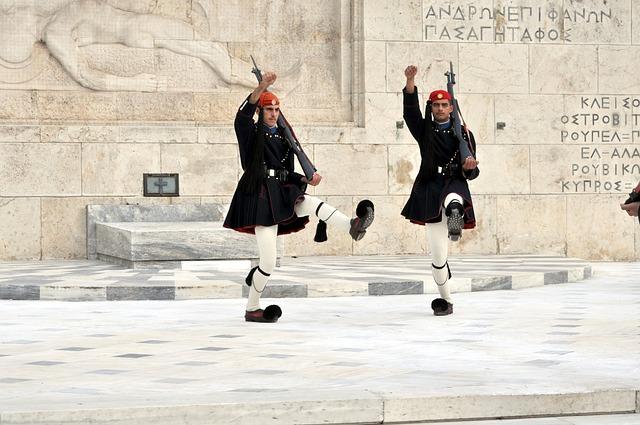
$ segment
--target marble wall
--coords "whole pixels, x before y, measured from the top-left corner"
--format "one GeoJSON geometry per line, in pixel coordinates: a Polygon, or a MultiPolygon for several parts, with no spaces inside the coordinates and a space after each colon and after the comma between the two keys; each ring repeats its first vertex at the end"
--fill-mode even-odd
{"type": "Polygon", "coordinates": [[[314,244],[313,228],[284,238],[285,255],[319,255],[423,253],[428,249],[424,228],[410,224],[399,215],[419,166],[418,148],[402,121],[403,68],[417,64],[419,93],[443,87],[450,60],[458,76],[457,92],[465,118],[477,138],[481,175],[471,185],[479,225],[451,249],[457,253],[567,255],[599,260],[640,260],[640,225],[620,211],[619,204],[640,178],[640,85],[634,74],[640,65],[640,28],[631,18],[640,15],[640,5],[630,0],[428,0],[232,1],[202,0],[94,1],[55,0],[38,6],[27,0],[0,0],[0,218],[0,259],[86,258],[85,205],[90,204],[229,202],[241,171],[232,123],[235,110],[254,85],[248,58],[253,54],[263,69],[274,69],[280,76],[277,91],[306,151],[325,179],[309,192],[350,214],[365,196],[375,201],[377,217],[366,238],[357,243],[329,229],[329,243],[314,244]],[[181,198],[143,198],[142,172],[180,172],[181,198]],[[99,25],[106,15],[114,22],[136,22],[130,27],[99,25]]]}

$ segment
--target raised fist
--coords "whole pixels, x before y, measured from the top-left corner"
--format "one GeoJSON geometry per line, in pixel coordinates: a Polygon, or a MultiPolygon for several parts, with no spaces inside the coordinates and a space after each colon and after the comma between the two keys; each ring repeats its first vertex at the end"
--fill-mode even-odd
{"type": "Polygon", "coordinates": [[[412,79],[416,76],[417,72],[417,67],[414,65],[410,65],[405,69],[404,73],[406,78],[408,79],[412,79]]]}
{"type": "Polygon", "coordinates": [[[277,77],[277,75],[273,72],[264,72],[261,84],[265,88],[271,85],[276,81],[277,77]]]}

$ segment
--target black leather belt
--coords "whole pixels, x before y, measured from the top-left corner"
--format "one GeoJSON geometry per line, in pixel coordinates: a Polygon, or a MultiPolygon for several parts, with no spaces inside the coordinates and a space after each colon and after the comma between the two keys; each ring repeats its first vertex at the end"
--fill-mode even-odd
{"type": "Polygon", "coordinates": [[[438,166],[437,169],[437,173],[446,177],[454,177],[459,175],[459,164],[455,163],[450,163],[444,166],[438,166]]]}
{"type": "Polygon", "coordinates": [[[288,170],[284,169],[265,169],[265,177],[268,178],[274,178],[280,181],[286,182],[288,178],[289,172],[288,170]]]}

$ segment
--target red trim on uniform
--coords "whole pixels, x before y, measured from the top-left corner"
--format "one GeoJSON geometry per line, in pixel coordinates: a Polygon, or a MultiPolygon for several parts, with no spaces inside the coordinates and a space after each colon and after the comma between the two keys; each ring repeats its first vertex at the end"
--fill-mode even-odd
{"type": "MultiPolygon", "coordinates": [[[[304,194],[302,194],[297,197],[294,202],[294,210],[293,214],[289,217],[279,222],[273,224],[286,224],[299,217],[295,214],[295,205],[296,205],[304,200],[304,194]]],[[[272,216],[274,216],[272,203],[271,202],[271,197],[269,193],[268,200],[271,211],[272,216]]],[[[297,186],[295,185],[290,183],[286,184],[281,184],[284,186],[297,186]]],[[[268,193],[268,186],[265,183],[264,187],[268,193]]],[[[281,234],[285,234],[287,233],[283,233],[281,234]]],[[[292,232],[287,232],[290,233],[292,232]]]]}
{"type": "MultiPolygon", "coordinates": [[[[275,223],[272,225],[285,225],[293,221],[298,218],[303,220],[301,223],[302,227],[298,229],[293,229],[281,232],[278,228],[278,236],[285,235],[297,232],[304,229],[309,222],[308,216],[304,222],[305,217],[300,217],[296,215],[294,210],[294,213],[289,217],[281,221],[275,223]]],[[[234,228],[223,225],[223,227],[227,228],[243,233],[251,234],[255,234],[255,227],[259,225],[256,224],[254,225],[246,226],[244,227],[234,228]]],[[[304,194],[297,196],[294,202],[294,208],[298,204],[304,200],[304,194]]],[[[267,196],[272,215],[273,217],[273,208],[271,204],[271,200],[270,196],[267,196]]],[[[262,187],[266,191],[268,191],[266,184],[262,187]]],[[[294,185],[292,184],[284,184],[287,185],[294,185]]],[[[262,197],[262,191],[260,195],[262,197]]]]}
{"type": "MultiPolygon", "coordinates": [[[[250,226],[246,226],[246,227],[231,229],[242,233],[250,234],[254,234],[255,236],[255,227],[258,225],[252,225],[250,226]]],[[[310,220],[307,217],[306,222],[301,222],[302,226],[301,228],[297,229],[293,229],[281,232],[278,233],[278,236],[283,235],[291,234],[304,229],[310,220]]],[[[283,222],[279,223],[273,225],[285,224],[287,224],[283,222]]],[[[299,217],[303,220],[304,220],[304,217],[299,217]]]]}

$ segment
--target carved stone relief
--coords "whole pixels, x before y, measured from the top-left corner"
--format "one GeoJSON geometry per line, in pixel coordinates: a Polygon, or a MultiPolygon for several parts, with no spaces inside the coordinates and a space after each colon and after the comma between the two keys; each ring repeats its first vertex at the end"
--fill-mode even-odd
{"type": "MultiPolygon", "coordinates": [[[[42,55],[34,46],[40,41],[76,82],[89,89],[109,91],[162,91],[164,87],[162,79],[152,74],[141,74],[125,77],[112,74],[90,67],[80,48],[94,44],[121,44],[128,47],[147,49],[163,48],[178,54],[199,58],[208,65],[225,84],[253,86],[253,80],[232,74],[231,62],[238,59],[230,56],[225,44],[198,39],[194,27],[177,19],[146,13],[147,7],[141,7],[140,2],[117,0],[102,1],[72,0],[61,0],[39,4],[29,0],[2,0],[0,22],[0,57],[3,67],[18,69],[34,66],[42,55]]],[[[15,73],[4,71],[0,77],[5,82],[16,81],[15,73]]]]}
{"type": "MultiPolygon", "coordinates": [[[[299,1],[279,3],[277,14],[271,12],[272,4],[263,1],[249,2],[242,0],[228,4],[218,0],[56,0],[43,2],[31,0],[0,0],[0,89],[73,90],[79,85],[95,91],[172,92],[236,92],[256,87],[248,55],[254,54],[263,69],[273,69],[279,74],[278,89],[283,96],[297,89],[300,94],[323,94],[333,110],[351,95],[351,68],[349,19],[341,15],[349,12],[349,2],[334,1],[318,6],[299,1]],[[181,8],[183,13],[166,12],[181,8]]],[[[305,105],[303,100],[291,106],[317,110],[317,105],[305,105]]]]}

